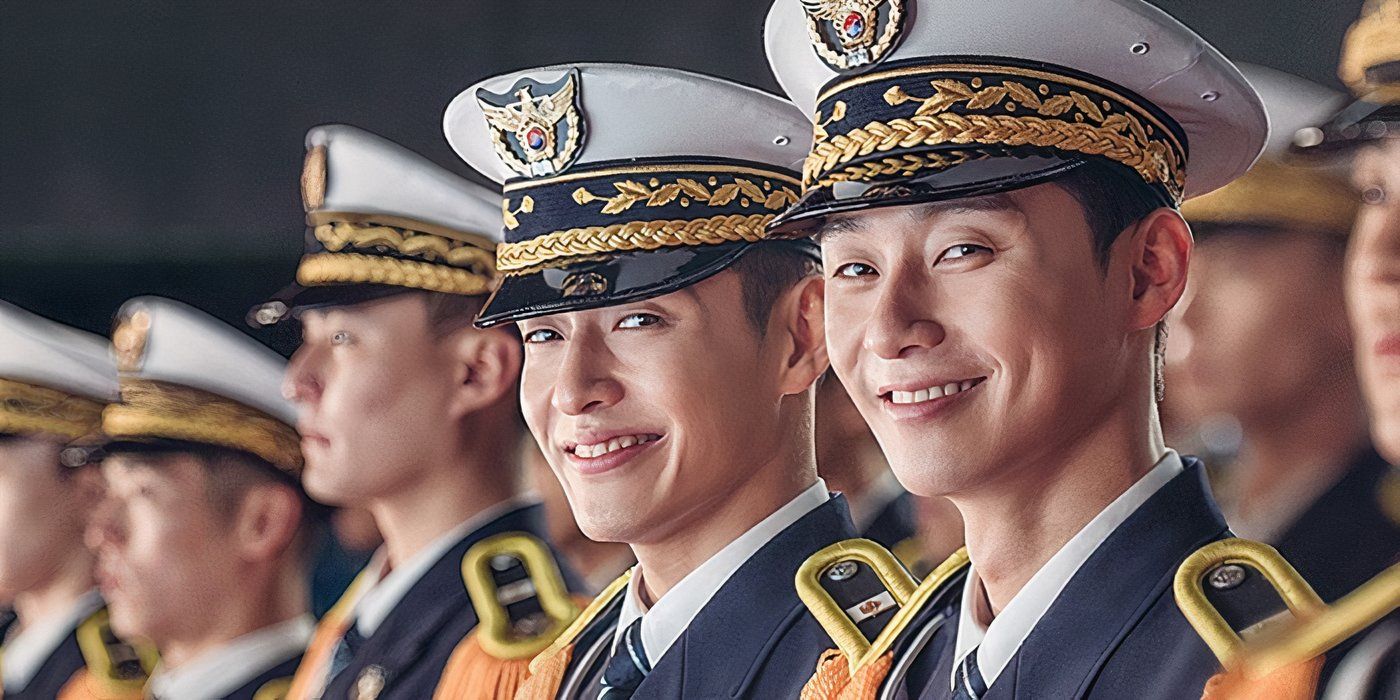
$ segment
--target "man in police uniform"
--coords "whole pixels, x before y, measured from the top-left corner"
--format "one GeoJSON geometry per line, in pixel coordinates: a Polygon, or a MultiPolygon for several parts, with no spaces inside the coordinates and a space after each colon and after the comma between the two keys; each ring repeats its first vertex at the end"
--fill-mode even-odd
{"type": "MultiPolygon", "coordinates": [[[[474,607],[463,585],[463,562],[471,546],[513,532],[538,545],[543,528],[538,504],[521,499],[517,448],[522,434],[515,395],[520,363],[519,339],[507,330],[477,330],[470,324],[494,278],[493,250],[501,219],[500,197],[394,143],[354,127],[335,125],[310,130],[301,190],[307,213],[307,250],[298,267],[295,284],[251,313],[251,321],[263,326],[293,317],[301,323],[302,343],[287,368],[283,390],[301,409],[299,420],[306,463],[303,481],[310,495],[330,505],[368,509],[384,539],[383,546],[332,611],[324,617],[290,694],[293,698],[430,697],[454,649],[487,612],[474,607]]],[[[537,591],[560,591],[559,573],[552,563],[531,569],[537,591]]]]}
{"type": "Polygon", "coordinates": [[[67,327],[0,301],[0,588],[17,613],[0,636],[0,676],[4,698],[46,700],[63,693],[65,697],[96,697],[99,691],[114,697],[139,698],[154,656],[144,658],[112,635],[107,610],[94,582],[94,559],[83,543],[87,517],[103,498],[101,474],[83,460],[72,460],[64,445],[99,428],[102,407],[118,395],[115,371],[103,338],[67,327]]]}
{"type": "Polygon", "coordinates": [[[114,630],[152,641],[162,658],[147,688],[148,696],[168,700],[194,697],[248,700],[283,696],[311,636],[307,568],[313,531],[309,504],[297,481],[302,462],[295,428],[295,408],[279,395],[284,359],[254,340],[207,314],[167,298],[145,297],[129,300],[119,311],[112,339],[122,396],[103,411],[101,457],[109,493],[91,523],[90,541],[99,555],[99,581],[111,607],[114,630]]]}
{"type": "Polygon", "coordinates": [[[1179,306],[1167,365],[1171,400],[1199,422],[1225,416],[1239,423],[1242,443],[1237,458],[1221,471],[1216,489],[1234,533],[1275,545],[1327,601],[1333,601],[1376,575],[1400,556],[1400,526],[1383,510],[1380,491],[1390,468],[1372,449],[1366,430],[1366,417],[1351,357],[1352,345],[1344,307],[1342,276],[1346,244],[1356,214],[1357,196],[1335,169],[1294,165],[1284,158],[1295,131],[1335,113],[1341,95],[1285,73],[1250,65],[1241,69],[1264,100],[1273,130],[1265,155],[1244,177],[1215,192],[1189,201],[1181,208],[1197,240],[1186,297],[1179,306]]]}
{"type": "Polygon", "coordinates": [[[490,78],[462,92],[446,110],[445,131],[455,150],[472,166],[505,185],[505,242],[497,251],[503,282],[481,312],[480,326],[518,325],[526,347],[521,396],[526,418],[588,537],[630,543],[639,563],[597,597],[567,634],[536,658],[521,697],[795,697],[826,642],[790,587],[793,575],[806,555],[854,533],[843,498],[831,496],[817,476],[813,444],[813,385],[826,367],[816,255],[807,242],[766,243],[766,224],[797,197],[797,175],[789,167],[802,156],[809,127],[798,111],[777,97],[714,78],[670,69],[610,64],[580,64],[533,69],[490,78]]]}
{"type": "MultiPolygon", "coordinates": [[[[966,521],[967,547],[914,590],[897,573],[887,585],[902,608],[882,631],[857,629],[848,611],[861,609],[828,583],[860,562],[838,548],[813,560],[803,584],[846,655],[825,662],[809,689],[820,692],[850,676],[865,689],[884,683],[918,697],[1176,697],[1200,688],[1217,664],[1178,608],[1170,587],[1179,564],[1198,547],[1229,535],[1196,462],[1165,447],[1157,414],[1164,318],[1183,292],[1192,239],[1176,205],[1241,176],[1259,154],[1268,130],[1263,107],[1243,76],[1219,53],[1170,17],[1141,0],[1096,0],[1061,6],[1023,0],[836,2],[777,0],[767,20],[769,58],[784,89],[816,122],[816,142],[804,168],[804,197],[774,225],[779,235],[817,235],[827,276],[828,343],[832,361],[904,485],[917,494],[950,497],[966,521]]],[[[1238,566],[1216,581],[1226,590],[1263,579],[1238,566]]]]}

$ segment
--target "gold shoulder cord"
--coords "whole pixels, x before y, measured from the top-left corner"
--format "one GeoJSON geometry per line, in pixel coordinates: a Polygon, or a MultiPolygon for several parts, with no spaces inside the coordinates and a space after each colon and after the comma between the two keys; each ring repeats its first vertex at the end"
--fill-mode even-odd
{"type": "Polygon", "coordinates": [[[76,629],[76,636],[90,682],[94,684],[104,696],[125,697],[140,693],[150,672],[159,661],[154,649],[114,642],[110,629],[109,612],[104,606],[88,618],[76,629]],[[122,678],[118,670],[118,660],[114,658],[114,650],[119,649],[128,650],[138,658],[143,672],[141,677],[133,679],[122,678]]]}
{"type": "Polygon", "coordinates": [[[1314,619],[1326,609],[1326,605],[1301,576],[1273,547],[1237,537],[1208,544],[1190,555],[1179,567],[1174,580],[1174,591],[1177,603],[1185,617],[1228,671],[1239,667],[1246,643],[1205,596],[1204,583],[1207,576],[1218,567],[1229,564],[1243,564],[1260,571],[1294,616],[1303,620],[1314,619]]]}
{"type": "Polygon", "coordinates": [[[484,651],[498,659],[523,659],[533,657],[546,647],[580,614],[568,593],[555,559],[539,538],[517,532],[497,535],[478,542],[467,551],[462,561],[462,573],[470,599],[479,617],[479,640],[484,651]],[[523,637],[513,631],[508,612],[497,598],[497,588],[491,574],[491,559],[502,555],[513,557],[523,562],[541,605],[550,620],[549,626],[535,635],[523,637]]]}
{"type": "Polygon", "coordinates": [[[949,578],[969,563],[965,549],[959,549],[917,586],[912,577],[889,551],[872,541],[864,539],[851,539],[831,545],[810,556],[799,569],[795,583],[800,598],[837,645],[847,661],[852,675],[887,652],[918,612],[949,578]],[[830,566],[845,560],[857,560],[871,567],[899,605],[899,609],[873,642],[869,642],[845,613],[844,609],[819,585],[819,577],[830,566]]]}
{"type": "Polygon", "coordinates": [[[257,690],[253,696],[253,700],[285,700],[288,696],[292,682],[292,677],[274,679],[266,683],[257,690]]]}
{"type": "Polygon", "coordinates": [[[547,647],[531,661],[530,667],[531,673],[538,673],[540,664],[572,644],[577,637],[591,624],[610,602],[625,589],[633,574],[633,569],[629,569],[607,586],[584,608],[567,628],[547,647]]]}

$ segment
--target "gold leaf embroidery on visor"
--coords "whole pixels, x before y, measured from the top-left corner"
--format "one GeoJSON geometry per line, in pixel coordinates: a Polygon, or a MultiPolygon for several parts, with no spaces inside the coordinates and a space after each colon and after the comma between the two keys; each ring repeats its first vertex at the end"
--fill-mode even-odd
{"type": "Polygon", "coordinates": [[[803,166],[806,187],[826,187],[837,181],[892,174],[907,174],[921,168],[944,168],[969,159],[967,154],[938,157],[922,154],[924,161],[888,159],[865,173],[839,170],[841,166],[874,153],[898,149],[955,144],[1030,146],[1105,157],[1135,170],[1147,183],[1163,185],[1178,202],[1184,188],[1184,164],[1178,152],[1165,140],[1162,129],[1144,125],[1138,116],[1106,99],[1077,90],[1051,95],[1050,87],[1009,78],[992,85],[977,77],[969,81],[942,79],[928,81],[932,94],[895,84],[882,95],[891,107],[910,103],[918,105],[910,116],[869,123],[842,133],[830,134],[828,127],[845,115],[840,101],[833,108],[834,115],[816,129],[817,141],[803,166]],[[955,107],[963,109],[960,113],[948,111],[955,107]]]}

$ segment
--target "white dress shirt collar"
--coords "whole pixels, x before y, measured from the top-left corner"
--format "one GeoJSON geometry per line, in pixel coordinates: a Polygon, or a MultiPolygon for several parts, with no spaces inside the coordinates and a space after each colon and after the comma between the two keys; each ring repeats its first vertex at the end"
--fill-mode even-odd
{"type": "Polygon", "coordinates": [[[644,650],[650,664],[654,665],[676,641],[698,613],[741,565],[779,533],[829,500],[830,495],[823,480],[818,480],[776,511],[741,535],[684,577],[649,609],[644,604],[641,593],[643,571],[638,564],[626,589],[613,644],[617,644],[626,628],[637,618],[642,618],[641,636],[644,650]]]}
{"type": "Polygon", "coordinates": [[[352,614],[358,632],[366,638],[372,635],[413,586],[450,550],[469,534],[511,511],[528,505],[532,502],[524,498],[508,500],[486,509],[439,536],[411,558],[389,570],[385,549],[381,547],[366,566],[366,573],[376,582],[367,586],[354,605],[352,614]]]}
{"type": "Polygon", "coordinates": [[[310,615],[302,615],[255,631],[234,639],[219,647],[207,651],[176,668],[157,667],[148,685],[148,696],[163,699],[212,698],[225,696],[277,665],[305,652],[313,633],[315,622],[310,615]]]}
{"type": "Polygon", "coordinates": [[[0,659],[0,676],[3,680],[3,689],[12,694],[27,687],[42,666],[70,634],[85,620],[102,607],[103,601],[98,591],[92,590],[82,595],[62,614],[46,620],[27,621],[20,619],[21,630],[3,645],[3,655],[0,659]]]}
{"type": "Polygon", "coordinates": [[[958,626],[951,682],[955,688],[958,667],[969,653],[976,649],[978,669],[988,688],[992,685],[1036,625],[1078,569],[1123,522],[1162,487],[1185,469],[1177,452],[1169,449],[1153,468],[1099,513],[1040,568],[989,625],[985,623],[987,606],[978,606],[986,597],[974,565],[970,567],[965,581],[958,626]]]}

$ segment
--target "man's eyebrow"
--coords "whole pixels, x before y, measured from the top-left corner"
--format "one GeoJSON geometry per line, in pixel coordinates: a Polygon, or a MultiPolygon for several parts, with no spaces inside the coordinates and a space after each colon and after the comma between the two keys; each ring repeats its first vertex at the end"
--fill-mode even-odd
{"type": "MultiPolygon", "coordinates": [[[[923,203],[903,206],[903,214],[917,222],[921,222],[935,215],[1002,212],[1020,212],[1020,208],[1008,193],[991,194],[948,201],[923,203]]],[[[830,242],[846,234],[864,230],[869,225],[858,216],[846,215],[824,220],[814,234],[814,239],[820,243],[830,242]]]]}

